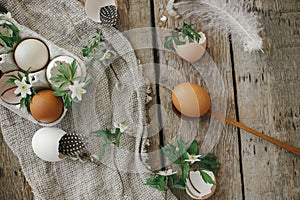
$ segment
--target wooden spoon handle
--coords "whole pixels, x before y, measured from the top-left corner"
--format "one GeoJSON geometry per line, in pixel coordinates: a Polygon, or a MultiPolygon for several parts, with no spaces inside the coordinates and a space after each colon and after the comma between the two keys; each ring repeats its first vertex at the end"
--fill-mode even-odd
{"type": "Polygon", "coordinates": [[[300,156],[300,149],[298,149],[294,147],[280,141],[269,136],[263,134],[237,121],[225,116],[220,113],[213,111],[211,111],[211,115],[217,118],[233,125],[250,133],[257,136],[274,144],[280,147],[297,155],[300,156]]]}

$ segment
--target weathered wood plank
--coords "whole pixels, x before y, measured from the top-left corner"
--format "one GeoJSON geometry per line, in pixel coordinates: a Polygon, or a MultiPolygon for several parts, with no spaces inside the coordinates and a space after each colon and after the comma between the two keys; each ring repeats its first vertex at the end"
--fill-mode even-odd
{"type": "MultiPolygon", "coordinates": [[[[264,53],[255,53],[249,54],[243,51],[238,43],[234,45],[234,58],[236,75],[238,104],[240,121],[270,136],[294,146],[300,149],[300,117],[300,67],[299,53],[300,47],[299,25],[300,15],[300,4],[298,0],[291,0],[287,1],[277,0],[273,1],[262,0],[258,1],[251,1],[254,10],[257,10],[261,18],[261,22],[264,28],[262,35],[264,42],[264,53]]],[[[300,199],[300,158],[284,150],[245,132],[241,130],[242,159],[245,190],[245,199],[286,199],[293,200],[300,199]]]]}
{"type": "Polygon", "coordinates": [[[157,102],[156,97],[157,94],[156,89],[156,84],[155,67],[152,63],[154,62],[154,57],[153,50],[144,48],[141,44],[141,40],[144,43],[152,44],[153,40],[151,30],[146,28],[152,27],[151,16],[151,2],[146,0],[127,0],[125,1],[121,0],[117,0],[119,18],[118,19],[118,29],[124,33],[127,38],[131,43],[135,51],[137,58],[140,62],[140,67],[143,71],[145,76],[149,81],[151,85],[151,94],[152,100],[146,107],[149,126],[148,128],[149,138],[149,144],[150,144],[147,148],[148,153],[150,153],[148,163],[152,169],[161,169],[161,164],[160,155],[150,152],[154,152],[160,148],[159,129],[159,125],[158,111],[156,106],[157,102]],[[137,33],[139,28],[145,28],[145,35],[137,33]]]}
{"type": "MultiPolygon", "coordinates": [[[[210,199],[242,199],[242,192],[239,157],[239,149],[237,131],[234,127],[225,124],[219,143],[215,147],[213,151],[218,156],[218,160],[223,164],[217,176],[218,186],[215,195],[210,199]]],[[[206,84],[202,79],[200,74],[191,65],[186,62],[184,62],[177,56],[171,53],[167,53],[160,51],[160,59],[161,65],[167,65],[169,70],[160,70],[160,76],[162,80],[169,84],[170,88],[160,87],[160,95],[162,107],[164,108],[163,119],[164,127],[163,131],[166,144],[176,137],[179,128],[183,124],[179,124],[179,120],[174,114],[171,103],[171,91],[173,86],[183,81],[174,73],[170,73],[170,69],[177,71],[180,74],[189,81],[204,85],[206,84]]],[[[228,36],[220,34],[214,35],[207,33],[208,45],[207,50],[215,62],[224,81],[225,87],[227,92],[225,98],[227,108],[226,115],[235,119],[235,111],[233,91],[233,87],[229,41],[228,36]]],[[[163,14],[166,14],[165,9],[167,0],[155,0],[155,20],[157,26],[172,29],[182,26],[182,19],[175,20],[169,16],[167,23],[162,23],[160,20],[163,14]]],[[[196,125],[191,123],[187,126],[185,128],[195,127],[194,131],[199,133],[196,140],[203,141],[203,134],[200,133],[208,127],[205,120],[196,125]]],[[[179,199],[190,199],[183,191],[173,191],[179,199]]],[[[192,22],[198,25],[198,28],[201,28],[198,19],[194,19],[192,22]]],[[[185,139],[192,140],[191,136],[183,135],[185,139]]],[[[163,36],[160,34],[160,41],[163,41],[163,36]]]]}
{"type": "Polygon", "coordinates": [[[24,176],[22,172],[17,158],[12,152],[7,145],[3,139],[2,134],[1,132],[0,134],[0,199],[3,200],[8,200],[33,199],[33,195],[31,191],[31,189],[29,185],[26,181],[24,176]]]}

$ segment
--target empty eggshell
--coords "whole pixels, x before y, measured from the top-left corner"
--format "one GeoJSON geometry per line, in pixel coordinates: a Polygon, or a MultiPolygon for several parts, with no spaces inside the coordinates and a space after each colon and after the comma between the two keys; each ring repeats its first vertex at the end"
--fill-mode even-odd
{"type": "Polygon", "coordinates": [[[55,128],[45,127],[40,129],[34,134],[34,135],[32,139],[32,146],[33,150],[37,156],[45,161],[54,162],[62,160],[59,156],[59,142],[62,137],[67,133],[59,128],[55,128]]]}
{"type": "Polygon", "coordinates": [[[49,58],[49,50],[45,43],[37,39],[29,38],[31,39],[26,39],[20,42],[17,46],[14,53],[15,62],[21,69],[25,71],[29,69],[30,67],[30,72],[38,71],[39,70],[43,68],[47,65],[49,58]]]}
{"type": "MultiPolygon", "coordinates": [[[[190,171],[188,177],[186,181],[186,191],[188,195],[194,199],[206,199],[213,195],[214,191],[215,193],[216,186],[212,184],[205,183],[199,171],[190,171]]],[[[205,170],[203,171],[208,174],[214,181],[216,181],[213,172],[205,170]]]]}
{"type": "MultiPolygon", "coordinates": [[[[7,73],[2,76],[0,80],[0,89],[1,99],[5,102],[9,104],[11,104],[15,105],[20,103],[21,96],[15,96],[17,95],[13,92],[15,91],[17,87],[16,86],[11,84],[7,84],[6,82],[10,77],[8,76],[13,75],[18,76],[18,71],[12,71],[14,72],[7,73]]],[[[24,73],[20,72],[19,73],[23,76],[23,74],[24,73]]]]}
{"type": "Polygon", "coordinates": [[[182,58],[187,61],[190,62],[195,62],[199,60],[204,54],[206,50],[206,46],[207,44],[205,35],[203,33],[199,33],[202,39],[199,43],[195,42],[191,43],[187,43],[183,45],[181,45],[175,46],[176,53],[182,58]]]}
{"type": "Polygon", "coordinates": [[[189,196],[195,199],[199,199],[201,197],[201,193],[196,190],[195,190],[190,181],[188,177],[186,180],[186,191],[189,196]]]}
{"type": "Polygon", "coordinates": [[[88,17],[92,20],[96,22],[101,22],[100,19],[100,8],[103,7],[111,5],[115,5],[115,0],[100,0],[102,1],[96,0],[86,0],[85,3],[85,11],[88,17]]]}
{"type": "Polygon", "coordinates": [[[173,104],[178,111],[185,115],[189,117],[196,118],[204,115],[209,111],[210,107],[210,99],[209,95],[206,90],[202,87],[196,84],[192,83],[183,83],[178,85],[174,88],[174,89],[172,93],[172,100],[173,104]]]}

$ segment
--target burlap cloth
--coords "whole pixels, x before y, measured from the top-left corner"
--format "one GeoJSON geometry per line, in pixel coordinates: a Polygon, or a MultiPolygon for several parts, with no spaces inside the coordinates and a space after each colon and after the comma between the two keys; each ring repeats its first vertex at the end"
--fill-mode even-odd
{"type": "MultiPolygon", "coordinates": [[[[92,76],[93,81],[88,94],[80,105],[74,105],[72,109],[58,126],[68,132],[77,132],[87,135],[89,139],[89,149],[96,154],[101,144],[101,140],[90,136],[90,131],[112,127],[113,122],[119,122],[126,121],[131,128],[128,133],[122,138],[121,147],[116,153],[117,163],[121,171],[125,187],[125,194],[124,199],[164,199],[164,194],[143,184],[151,173],[142,161],[145,156],[143,149],[146,137],[144,107],[146,95],[146,86],[145,81],[140,75],[133,49],[128,41],[115,28],[103,28],[104,34],[122,58],[115,61],[113,66],[126,89],[120,91],[115,88],[116,80],[110,70],[106,69],[98,62],[88,71],[92,76]]],[[[121,187],[120,181],[116,171],[112,165],[111,152],[115,147],[108,149],[102,163],[98,166],[92,163],[82,163],[70,160],[66,160],[54,163],[44,162],[35,155],[31,146],[31,140],[34,133],[41,127],[23,118],[1,106],[0,111],[0,120],[2,132],[5,140],[19,160],[26,178],[32,188],[36,199],[77,199],[120,199],[121,187]]],[[[99,25],[86,18],[83,6],[76,0],[54,0],[48,1],[18,0],[1,0],[0,3],[9,10],[17,21],[59,46],[81,57],[82,46],[87,44],[91,37],[95,35],[99,25]]],[[[173,195],[169,192],[168,199],[174,199],[173,195]]]]}

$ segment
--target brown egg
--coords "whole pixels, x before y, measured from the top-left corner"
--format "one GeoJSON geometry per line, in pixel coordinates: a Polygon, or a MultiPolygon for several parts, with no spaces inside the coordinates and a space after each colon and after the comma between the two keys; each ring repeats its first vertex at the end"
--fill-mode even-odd
{"type": "Polygon", "coordinates": [[[192,83],[184,83],[177,85],[174,89],[172,93],[172,100],[173,104],[178,111],[187,116],[190,117],[194,118],[199,117],[204,115],[209,111],[210,107],[210,99],[209,95],[206,90],[202,87],[196,84],[192,83]]]}
{"type": "Polygon", "coordinates": [[[51,90],[42,90],[37,93],[37,94],[33,96],[30,106],[30,110],[33,117],[38,121],[44,123],[50,123],[55,121],[60,118],[63,112],[64,108],[63,102],[61,98],[54,95],[53,91],[51,90]]]}

